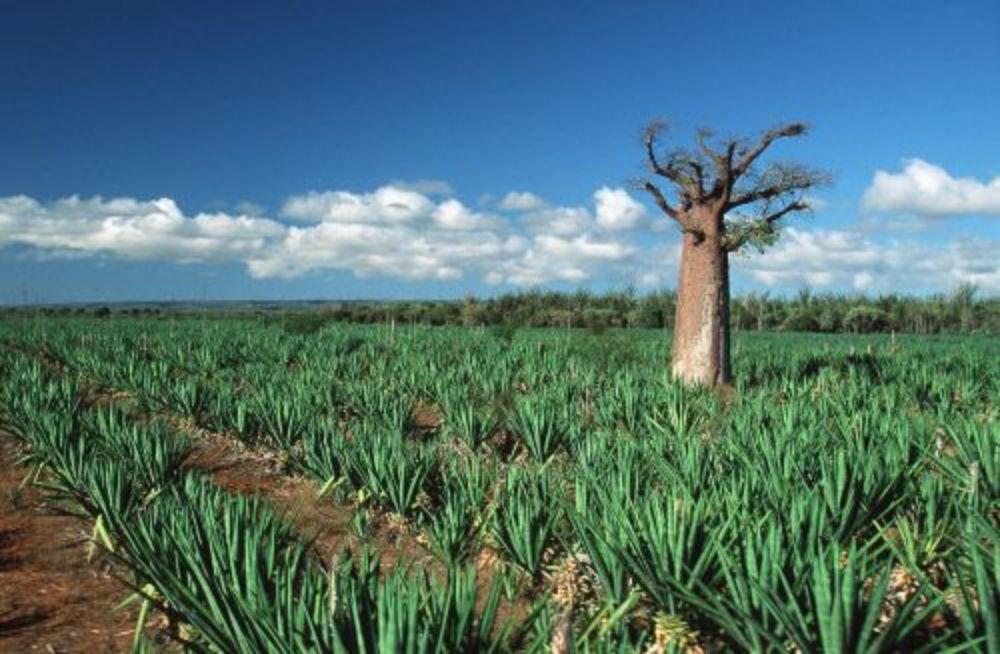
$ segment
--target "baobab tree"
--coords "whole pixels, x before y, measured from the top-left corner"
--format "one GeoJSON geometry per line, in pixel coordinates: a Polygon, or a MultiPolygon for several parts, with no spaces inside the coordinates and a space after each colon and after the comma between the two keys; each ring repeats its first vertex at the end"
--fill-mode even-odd
{"type": "Polygon", "coordinates": [[[810,210],[803,192],[829,181],[826,173],[798,163],[776,162],[760,165],[761,156],[778,140],[805,135],[806,127],[800,123],[789,123],[770,129],[756,139],[733,138],[715,139],[711,130],[698,130],[695,150],[677,148],[661,152],[661,139],[667,127],[657,120],[644,129],[643,141],[651,177],[640,181],[640,188],[650,194],[659,208],[677,224],[683,234],[671,366],[673,376],[687,383],[713,386],[731,382],[729,256],[746,248],[762,250],[777,240],[780,221],[793,214],[810,210]],[[655,182],[656,177],[666,180],[673,189],[669,197],[655,182]]]}

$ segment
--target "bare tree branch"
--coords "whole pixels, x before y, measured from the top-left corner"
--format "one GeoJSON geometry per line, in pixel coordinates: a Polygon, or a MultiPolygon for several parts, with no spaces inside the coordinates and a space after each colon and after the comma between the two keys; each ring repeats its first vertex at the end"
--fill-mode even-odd
{"type": "Polygon", "coordinates": [[[706,157],[714,160],[718,154],[709,147],[706,141],[714,136],[714,131],[706,128],[698,128],[696,136],[696,141],[700,149],[706,157]]]}
{"type": "Polygon", "coordinates": [[[762,219],[766,224],[771,225],[784,216],[791,212],[808,210],[810,208],[807,202],[800,200],[796,200],[779,210],[763,216],[762,219]]]}
{"type": "Polygon", "coordinates": [[[714,136],[714,131],[702,127],[696,134],[696,141],[699,149],[714,168],[714,177],[711,185],[711,189],[705,192],[705,178],[703,174],[700,181],[704,197],[713,197],[720,198],[727,187],[731,174],[733,157],[738,141],[732,139],[725,141],[723,150],[715,150],[707,141],[714,136]]]}
{"type": "Polygon", "coordinates": [[[657,205],[661,210],[680,224],[684,226],[677,209],[670,205],[666,198],[657,186],[647,180],[642,187],[647,192],[652,195],[657,205]]]}
{"type": "Polygon", "coordinates": [[[723,239],[722,249],[732,252],[749,243],[762,247],[770,244],[778,237],[773,225],[785,215],[809,208],[801,199],[801,193],[828,180],[828,174],[797,163],[772,163],[759,170],[755,163],[775,140],[804,134],[805,126],[800,123],[788,123],[767,131],[755,142],[740,138],[715,139],[712,130],[700,129],[695,134],[695,147],[691,149],[675,148],[665,153],[658,148],[660,137],[667,128],[663,121],[653,121],[643,131],[643,141],[648,165],[654,175],[667,179],[674,186],[670,201],[658,185],[650,179],[643,179],[635,186],[651,195],[660,209],[680,225],[684,233],[692,234],[701,241],[710,233],[718,233],[723,239]],[[729,219],[728,211],[747,205],[754,205],[755,209],[746,215],[729,219]],[[771,207],[785,205],[772,213],[771,207]]]}
{"type": "Polygon", "coordinates": [[[799,188],[809,188],[809,185],[802,187],[794,187],[772,186],[755,190],[739,195],[731,200],[727,205],[727,210],[762,200],[767,201],[771,201],[786,193],[799,188]]]}
{"type": "Polygon", "coordinates": [[[692,157],[678,162],[680,165],[684,165],[691,169],[693,176],[693,180],[698,199],[700,199],[705,196],[704,181],[705,177],[704,170],[704,164],[696,158],[692,157]]]}
{"type": "Polygon", "coordinates": [[[699,171],[695,166],[701,167],[703,176],[703,167],[689,154],[681,150],[675,150],[668,154],[665,162],[661,161],[656,152],[656,146],[659,134],[666,129],[666,123],[659,121],[654,121],[648,125],[644,132],[643,138],[648,162],[652,172],[669,180],[681,189],[693,202],[699,200],[703,194],[702,184],[699,180],[699,171]],[[690,168],[690,173],[683,172],[682,167],[690,168]]]}
{"type": "Polygon", "coordinates": [[[655,151],[655,145],[659,133],[666,129],[666,124],[661,121],[654,121],[649,124],[644,131],[644,143],[648,161],[653,172],[664,177],[670,178],[665,168],[658,161],[655,151]]]}
{"type": "Polygon", "coordinates": [[[749,183],[743,185],[745,190],[734,190],[734,196],[726,203],[726,210],[760,201],[771,202],[781,197],[791,193],[799,192],[827,184],[830,178],[826,172],[812,169],[799,164],[782,164],[776,163],[771,165],[758,176],[753,176],[749,183]]]}
{"type": "Polygon", "coordinates": [[[765,133],[754,147],[743,153],[739,161],[732,169],[731,181],[735,181],[745,173],[759,156],[776,140],[780,138],[800,136],[806,133],[806,126],[801,123],[791,123],[786,125],[773,128],[765,133]]]}
{"type": "Polygon", "coordinates": [[[739,141],[735,139],[731,139],[727,145],[725,163],[726,161],[726,169],[731,171],[736,151],[739,144],[739,141]]]}

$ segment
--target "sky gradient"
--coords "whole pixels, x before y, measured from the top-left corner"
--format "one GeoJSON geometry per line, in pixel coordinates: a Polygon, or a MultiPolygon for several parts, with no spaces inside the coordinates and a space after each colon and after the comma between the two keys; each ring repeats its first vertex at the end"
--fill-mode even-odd
{"type": "Polygon", "coordinates": [[[684,146],[699,125],[749,137],[781,120],[804,120],[813,127],[809,136],[775,146],[773,158],[798,160],[833,172],[834,184],[812,195],[814,215],[790,219],[775,249],[734,261],[733,286],[739,290],[944,293],[966,280],[992,296],[1000,293],[1000,2],[717,2],[710,13],[703,3],[519,2],[493,3],[316,2],[252,3],[156,2],[27,2],[6,4],[0,24],[0,194],[0,303],[176,299],[439,298],[531,288],[674,287],[679,234],[629,182],[643,173],[639,131],[651,118],[668,118],[676,142],[684,146]]]}

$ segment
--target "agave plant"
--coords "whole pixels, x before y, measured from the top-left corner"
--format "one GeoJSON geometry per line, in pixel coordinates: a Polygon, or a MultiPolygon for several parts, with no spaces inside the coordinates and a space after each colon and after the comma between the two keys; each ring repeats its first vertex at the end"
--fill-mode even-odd
{"type": "Polygon", "coordinates": [[[356,563],[350,558],[340,562],[331,574],[330,612],[336,637],[334,652],[393,652],[404,651],[446,653],[451,652],[491,652],[503,647],[509,628],[495,629],[500,598],[498,585],[492,584],[481,610],[477,611],[476,576],[472,566],[449,568],[446,583],[438,583],[425,574],[410,575],[401,568],[394,569],[383,582],[378,582],[378,560],[365,549],[356,563]]]}
{"type": "Polygon", "coordinates": [[[559,503],[556,490],[549,477],[534,474],[529,470],[510,468],[498,495],[495,499],[490,527],[492,536],[508,559],[531,577],[539,575],[546,550],[553,544],[557,522],[560,517],[559,503]]]}
{"type": "Polygon", "coordinates": [[[373,495],[378,503],[382,504],[401,516],[410,517],[416,509],[417,499],[423,491],[425,481],[435,465],[433,458],[420,443],[407,442],[403,434],[376,426],[360,430],[349,442],[349,446],[345,452],[354,485],[359,488],[366,487],[373,495]]]}
{"type": "Polygon", "coordinates": [[[1000,610],[1000,531],[988,521],[978,517],[971,518],[966,530],[962,558],[956,560],[949,575],[959,600],[958,619],[961,637],[956,639],[960,643],[967,643],[991,654],[1000,653],[1000,620],[997,615],[1000,610]]]}
{"type": "Polygon", "coordinates": [[[518,401],[510,424],[520,441],[536,461],[545,462],[568,442],[569,434],[561,415],[559,406],[546,397],[529,396],[518,401]]]}
{"type": "Polygon", "coordinates": [[[454,396],[447,396],[444,401],[445,419],[447,423],[449,433],[453,434],[473,451],[477,450],[491,435],[498,426],[499,421],[494,408],[476,403],[474,399],[459,394],[454,396]]]}
{"type": "Polygon", "coordinates": [[[917,650],[936,651],[944,638],[931,642],[924,636],[914,643],[907,639],[938,606],[938,601],[929,601],[921,608],[924,592],[918,591],[899,606],[887,617],[885,603],[890,577],[890,568],[875,572],[872,590],[867,592],[864,582],[869,576],[864,558],[853,545],[844,554],[835,549],[817,558],[813,567],[810,592],[795,604],[773,606],[772,611],[786,626],[791,639],[797,646],[807,651],[840,652],[847,651],[868,653],[917,650]]]}
{"type": "Polygon", "coordinates": [[[314,400],[309,390],[296,385],[278,386],[268,385],[252,396],[253,419],[260,427],[263,437],[267,443],[282,450],[291,450],[309,428],[310,422],[315,418],[314,400]]]}
{"type": "Polygon", "coordinates": [[[485,499],[485,489],[474,483],[470,484],[461,467],[453,464],[444,470],[439,505],[429,511],[425,521],[431,548],[437,556],[450,567],[467,560],[478,551],[483,525],[480,517],[485,499]]]}
{"type": "Polygon", "coordinates": [[[716,545],[720,542],[713,535],[726,533],[728,526],[727,520],[717,504],[707,497],[695,499],[681,495],[673,495],[657,492],[610,515],[618,532],[621,545],[621,556],[628,574],[653,598],[659,608],[671,614],[679,613],[691,592],[714,587],[719,574],[716,545]]]}
{"type": "Polygon", "coordinates": [[[141,424],[129,420],[121,411],[113,408],[97,409],[91,416],[90,437],[101,444],[100,455],[125,466],[133,479],[149,492],[153,492],[179,477],[184,463],[191,449],[190,439],[184,435],[170,433],[162,422],[155,421],[141,424]]]}
{"type": "Polygon", "coordinates": [[[198,636],[220,650],[239,652],[266,651],[291,651],[316,648],[333,649],[332,635],[326,620],[325,583],[322,573],[310,567],[304,544],[297,542],[291,530],[256,500],[224,495],[201,480],[190,479],[176,495],[165,497],[126,524],[112,516],[110,524],[119,544],[116,554],[134,571],[138,579],[153,586],[162,600],[161,608],[178,614],[198,632],[198,636]]]}
{"type": "Polygon", "coordinates": [[[198,379],[182,377],[171,381],[165,387],[166,393],[163,400],[165,407],[181,416],[193,420],[197,420],[208,405],[208,395],[202,382],[198,379]]]}
{"type": "Polygon", "coordinates": [[[295,452],[295,464],[305,473],[321,481],[322,485],[319,495],[325,495],[336,484],[340,484],[347,476],[345,459],[348,442],[339,431],[322,424],[314,424],[304,432],[300,446],[295,452]]]}

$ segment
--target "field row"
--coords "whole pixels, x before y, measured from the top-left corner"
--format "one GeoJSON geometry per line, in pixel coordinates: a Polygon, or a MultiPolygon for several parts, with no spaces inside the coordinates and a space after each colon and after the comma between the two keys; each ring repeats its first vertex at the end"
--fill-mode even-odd
{"type": "Polygon", "coordinates": [[[906,651],[997,647],[999,459],[996,423],[997,367],[975,340],[875,342],[788,337],[783,341],[739,339],[737,388],[721,396],[675,386],[663,377],[663,339],[522,332],[509,339],[478,330],[390,330],[340,326],[294,337],[267,326],[228,322],[127,323],[95,331],[92,323],[42,323],[36,332],[0,333],[3,345],[3,422],[30,446],[49,490],[76,503],[95,523],[100,542],[128,568],[150,607],[171,615],[177,638],[220,651],[396,651],[400,642],[417,651],[545,650],[561,638],[587,650],[906,651]],[[327,562],[265,500],[225,493],[188,467],[192,442],[176,431],[177,419],[272,454],[285,472],[312,479],[320,501],[349,510],[355,542],[385,546],[371,532],[386,523],[427,544],[440,574],[429,577],[403,567],[378,573],[377,556],[362,546],[327,562]],[[115,407],[83,409],[112,399],[115,407]]]}

